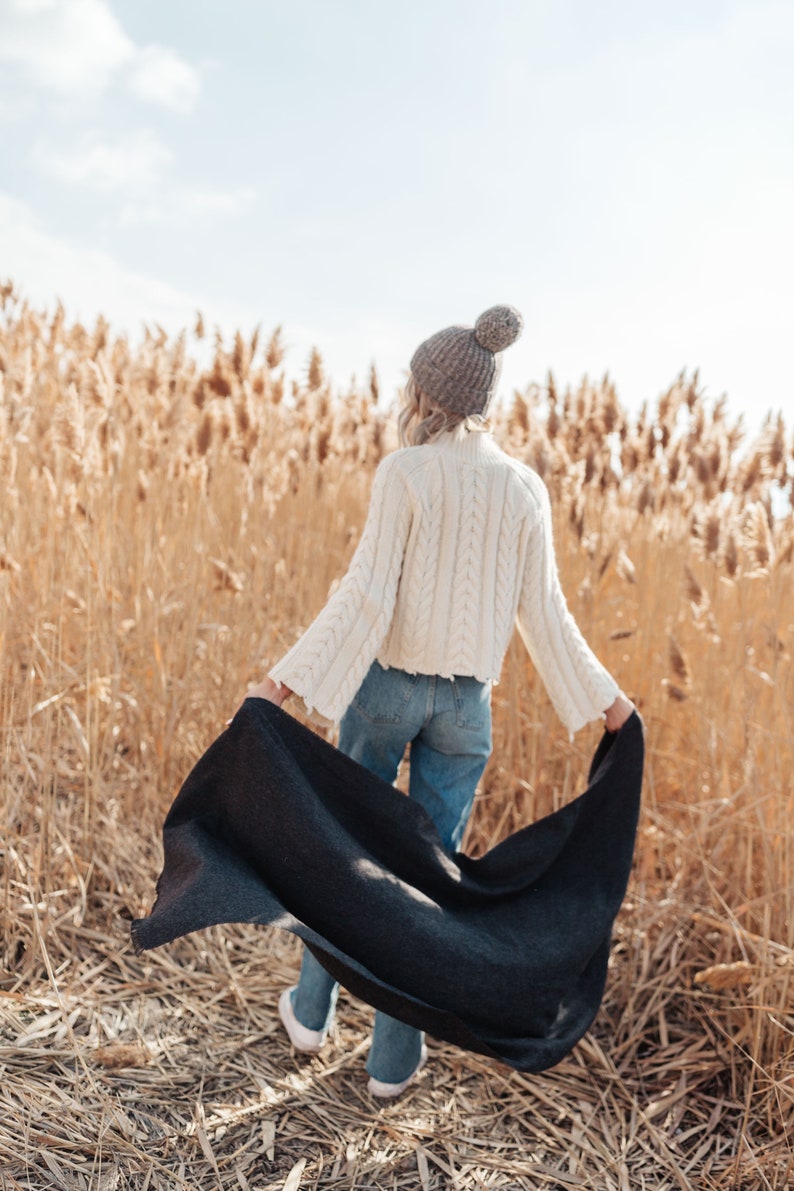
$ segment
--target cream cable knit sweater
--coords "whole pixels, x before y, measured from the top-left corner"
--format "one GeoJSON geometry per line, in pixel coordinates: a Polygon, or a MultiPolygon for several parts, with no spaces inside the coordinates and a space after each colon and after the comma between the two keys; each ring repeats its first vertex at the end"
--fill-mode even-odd
{"type": "Polygon", "coordinates": [[[497,680],[515,621],[557,712],[571,733],[601,714],[615,699],[620,689],[588,647],[568,609],[559,582],[553,547],[550,503],[545,485],[533,470],[502,452],[489,433],[459,427],[434,443],[397,450],[382,460],[375,475],[367,521],[346,575],[314,622],[269,674],[274,681],[284,683],[330,720],[341,719],[375,657],[384,666],[447,677],[469,675],[482,680],[497,680]]]}

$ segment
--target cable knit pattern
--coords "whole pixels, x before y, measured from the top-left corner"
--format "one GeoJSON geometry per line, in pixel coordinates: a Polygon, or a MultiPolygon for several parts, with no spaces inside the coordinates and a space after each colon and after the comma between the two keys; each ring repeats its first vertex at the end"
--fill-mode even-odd
{"type": "Polygon", "coordinates": [[[405,670],[449,677],[471,675],[482,681],[496,680],[516,621],[552,703],[571,733],[603,712],[614,701],[619,688],[588,647],[566,605],[555,564],[549,496],[538,474],[505,454],[488,434],[460,427],[433,443],[396,451],[383,460],[376,473],[366,525],[345,577],[316,620],[270,673],[273,680],[285,683],[330,720],[340,719],[374,659],[405,670]]]}
{"type": "Polygon", "coordinates": [[[526,522],[525,512],[516,501],[505,501],[498,540],[494,608],[495,636],[497,641],[508,640],[513,630],[521,588],[518,572],[518,563],[520,556],[520,541],[522,530],[526,522]]]}
{"type": "MultiPolygon", "coordinates": [[[[440,468],[440,461],[436,460],[434,467],[423,469],[425,480],[416,497],[418,512],[413,524],[412,582],[404,587],[405,620],[413,626],[412,632],[404,637],[397,647],[404,659],[404,665],[400,667],[411,672],[421,672],[423,660],[430,637],[430,630],[436,580],[436,571],[443,525],[444,491],[443,474],[440,468]]],[[[390,637],[384,647],[387,653],[392,645],[390,637]]]]}
{"type": "Polygon", "coordinates": [[[484,478],[476,467],[469,466],[460,469],[460,515],[455,572],[457,580],[452,589],[450,623],[456,626],[459,645],[456,655],[457,674],[472,674],[477,672],[477,654],[479,642],[479,615],[483,592],[482,562],[483,546],[486,536],[486,495],[484,478]]]}

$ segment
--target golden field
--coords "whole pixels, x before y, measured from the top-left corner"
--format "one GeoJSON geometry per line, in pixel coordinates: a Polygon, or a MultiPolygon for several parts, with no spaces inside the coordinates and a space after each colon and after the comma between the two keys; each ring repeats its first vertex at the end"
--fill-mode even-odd
{"type": "MultiPolygon", "coordinates": [[[[299,381],[286,378],[280,334],[216,342],[207,368],[195,362],[196,328],[173,340],[156,328],[135,348],[102,322],[90,329],[26,307],[7,286],[0,315],[0,725],[2,732],[2,954],[0,958],[0,1187],[127,1188],[594,1188],[784,1188],[794,1184],[794,790],[794,545],[792,440],[781,418],[770,415],[758,440],[746,444],[725,403],[706,403],[694,377],[683,376],[649,409],[629,418],[608,378],[562,395],[552,381],[514,394],[492,417],[497,440],[540,472],[551,491],[562,586],[587,639],[642,711],[647,730],[647,769],[634,875],[617,926],[607,995],[592,1032],[557,1069],[532,1078],[439,1044],[416,1086],[400,1101],[375,1108],[365,1092],[366,1008],[344,997],[333,1043],[319,1059],[296,1059],[276,1022],[275,999],[297,969],[295,941],[249,927],[213,929],[138,959],[129,945],[127,922],[152,902],[162,819],[180,781],[256,681],[318,611],[356,544],[375,465],[396,443],[394,412],[379,402],[375,374],[361,390],[333,393],[316,353],[299,381]]],[[[467,840],[476,852],[580,792],[599,731],[593,724],[570,744],[516,639],[494,694],[494,748],[467,840]]]]}

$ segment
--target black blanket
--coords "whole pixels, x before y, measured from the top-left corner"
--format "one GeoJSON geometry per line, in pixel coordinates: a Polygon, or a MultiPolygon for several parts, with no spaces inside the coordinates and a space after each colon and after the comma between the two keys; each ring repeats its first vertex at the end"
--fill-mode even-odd
{"type": "Polygon", "coordinates": [[[136,950],[152,948],[208,925],[231,922],[271,924],[298,934],[342,985],[375,1007],[447,1041],[499,1059],[520,1070],[539,1072],[567,1054],[593,1021],[603,994],[612,926],[629,878],[639,805],[643,758],[643,726],[635,713],[616,735],[605,734],[594,756],[585,793],[556,812],[514,833],[479,859],[445,852],[427,812],[267,701],[248,698],[229,727],[209,748],[185,781],[164,823],[164,865],[152,914],[131,924],[136,950]]]}

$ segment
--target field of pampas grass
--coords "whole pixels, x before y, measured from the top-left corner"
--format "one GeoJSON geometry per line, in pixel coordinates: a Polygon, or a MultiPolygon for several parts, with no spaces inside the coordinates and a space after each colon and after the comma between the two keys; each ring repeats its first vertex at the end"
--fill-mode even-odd
{"type": "MultiPolygon", "coordinates": [[[[647,729],[647,775],[634,874],[617,925],[607,995],[591,1033],[557,1069],[533,1077],[432,1042],[429,1066],[403,1099],[377,1107],[367,1096],[363,1066],[370,1012],[344,996],[333,1042],[319,1058],[296,1057],[277,1022],[276,996],[297,970],[296,943],[259,928],[213,929],[136,958],[127,923],[150,906],[160,865],[160,824],[179,782],[256,681],[317,612],[357,543],[376,462],[396,445],[394,412],[378,403],[375,374],[364,391],[333,392],[317,352],[297,381],[285,377],[280,334],[216,342],[208,368],[195,363],[196,328],[172,340],[157,328],[135,349],[102,321],[90,329],[29,308],[6,286],[0,316],[0,751],[2,759],[2,951],[0,955],[0,1188],[293,1191],[315,1188],[594,1189],[782,1189],[794,1185],[794,736],[793,459],[790,427],[771,414],[756,442],[745,442],[727,404],[705,402],[695,376],[682,375],[654,405],[629,418],[609,378],[560,394],[552,381],[515,393],[493,415],[495,437],[542,474],[552,494],[563,586],[584,634],[641,710],[647,729]]],[[[568,742],[519,642],[513,642],[495,696],[494,750],[466,844],[476,853],[579,793],[599,734],[595,724],[568,742]]]]}

